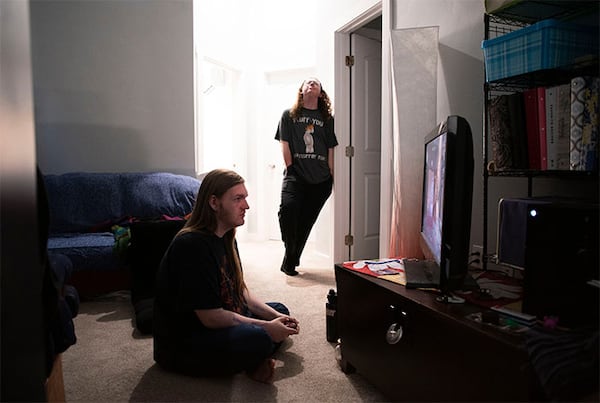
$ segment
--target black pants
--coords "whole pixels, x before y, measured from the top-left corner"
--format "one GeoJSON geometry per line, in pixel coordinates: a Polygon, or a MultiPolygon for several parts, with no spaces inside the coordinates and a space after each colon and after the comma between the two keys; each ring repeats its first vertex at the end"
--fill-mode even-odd
{"type": "Polygon", "coordinates": [[[278,215],[279,219],[281,234],[285,247],[285,256],[283,264],[285,269],[290,270],[299,265],[300,257],[304,248],[313,226],[323,206],[331,193],[333,181],[331,178],[324,182],[317,184],[308,184],[301,181],[294,175],[288,173],[283,179],[281,195],[281,202],[278,215]]]}

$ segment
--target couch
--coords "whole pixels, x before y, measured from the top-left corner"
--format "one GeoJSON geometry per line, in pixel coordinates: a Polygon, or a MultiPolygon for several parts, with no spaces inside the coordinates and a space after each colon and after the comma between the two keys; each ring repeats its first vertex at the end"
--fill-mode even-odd
{"type": "Polygon", "coordinates": [[[129,244],[131,223],[144,222],[183,221],[191,211],[201,182],[193,177],[162,172],[132,173],[91,173],[77,172],[57,175],[44,175],[50,216],[49,225],[48,252],[65,255],[70,259],[73,269],[70,281],[77,289],[82,298],[125,289],[131,289],[132,279],[127,251],[129,244]]]}

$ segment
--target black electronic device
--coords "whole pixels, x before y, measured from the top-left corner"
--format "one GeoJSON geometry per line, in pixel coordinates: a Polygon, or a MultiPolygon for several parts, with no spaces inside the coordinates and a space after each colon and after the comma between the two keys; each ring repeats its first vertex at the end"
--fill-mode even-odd
{"type": "Polygon", "coordinates": [[[419,287],[418,281],[412,281],[413,273],[433,268],[435,281],[430,284],[439,289],[446,300],[452,291],[461,289],[467,275],[470,237],[474,163],[472,134],[468,122],[462,117],[453,115],[448,117],[424,139],[424,165],[422,195],[421,230],[421,247],[426,261],[405,261],[405,271],[408,289],[419,287]]]}
{"type": "MultiPolygon", "coordinates": [[[[499,199],[498,206],[497,243],[496,248],[497,260],[500,264],[521,270],[525,268],[525,260],[528,229],[528,218],[531,211],[536,211],[539,206],[551,204],[558,204],[562,205],[578,203],[578,200],[564,197],[554,197],[544,196],[542,197],[507,197],[499,199]]],[[[558,234],[559,238],[567,234],[558,234]]]]}
{"type": "MultiPolygon", "coordinates": [[[[521,199],[514,202],[523,207],[525,215],[508,224],[513,227],[522,227],[524,242],[517,250],[524,263],[523,312],[536,316],[540,319],[551,317],[558,321],[558,325],[569,327],[598,326],[600,301],[599,284],[600,274],[599,263],[599,204],[575,200],[559,199],[542,201],[533,199],[521,199]]],[[[518,255],[513,251],[512,256],[518,255]]]]}

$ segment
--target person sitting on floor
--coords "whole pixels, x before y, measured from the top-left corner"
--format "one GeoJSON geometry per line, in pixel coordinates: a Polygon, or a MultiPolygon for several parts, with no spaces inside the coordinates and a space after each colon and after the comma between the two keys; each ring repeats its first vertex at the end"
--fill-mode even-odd
{"type": "Polygon", "coordinates": [[[154,309],[154,359],[162,367],[168,370],[195,376],[210,376],[229,375],[244,371],[254,380],[267,383],[273,380],[275,362],[271,356],[286,338],[299,333],[299,321],[289,315],[288,307],[280,303],[265,303],[254,297],[245,284],[235,236],[237,227],[244,224],[245,214],[249,206],[246,199],[248,195],[243,178],[233,171],[225,170],[212,170],[202,181],[192,213],[185,225],[175,236],[161,262],[157,275],[157,285],[154,309]]]}

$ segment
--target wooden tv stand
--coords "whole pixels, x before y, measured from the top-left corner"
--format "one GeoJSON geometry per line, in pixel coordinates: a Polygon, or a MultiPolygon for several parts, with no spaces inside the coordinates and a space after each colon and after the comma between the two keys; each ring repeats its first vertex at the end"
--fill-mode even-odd
{"type": "Polygon", "coordinates": [[[485,310],[472,304],[446,304],[436,301],[436,295],[424,291],[407,289],[401,285],[346,269],[338,263],[335,267],[337,287],[337,323],[341,344],[342,358],[340,364],[344,372],[357,371],[391,399],[407,401],[465,401],[469,400],[528,401],[544,399],[539,394],[521,337],[466,318],[468,314],[485,310]],[[399,336],[399,332],[387,334],[389,329],[395,323],[402,325],[402,337],[394,344],[394,336],[399,336]]]}

